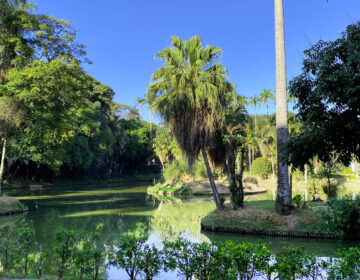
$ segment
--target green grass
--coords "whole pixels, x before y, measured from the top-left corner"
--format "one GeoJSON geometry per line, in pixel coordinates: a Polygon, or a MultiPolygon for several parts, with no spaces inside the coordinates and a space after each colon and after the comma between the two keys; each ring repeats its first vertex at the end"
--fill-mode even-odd
{"type": "Polygon", "coordinates": [[[282,216],[276,213],[274,209],[274,201],[270,200],[259,200],[257,201],[245,201],[244,207],[243,209],[233,210],[228,204],[224,211],[214,211],[207,215],[202,221],[202,223],[205,229],[211,229],[220,231],[258,233],[262,231],[265,235],[267,231],[272,235],[280,235],[289,233],[289,235],[309,234],[310,235],[327,235],[329,234],[326,228],[326,221],[322,220],[320,213],[320,209],[324,207],[324,203],[310,203],[309,207],[305,209],[297,209],[289,216],[282,216]]]}

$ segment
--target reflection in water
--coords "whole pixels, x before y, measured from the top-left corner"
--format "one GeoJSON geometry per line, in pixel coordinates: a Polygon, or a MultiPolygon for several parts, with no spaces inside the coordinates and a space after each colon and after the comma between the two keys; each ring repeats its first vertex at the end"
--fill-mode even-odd
{"type": "MultiPolygon", "coordinates": [[[[84,186],[80,187],[54,188],[45,190],[29,191],[24,190],[8,192],[7,194],[17,197],[30,208],[34,210],[26,214],[7,217],[0,217],[0,230],[11,232],[11,236],[15,237],[21,227],[29,226],[35,229],[37,241],[43,246],[44,250],[51,251],[55,232],[61,228],[74,229],[78,232],[94,232],[98,227],[102,228],[101,243],[104,249],[115,241],[125,232],[134,231],[141,222],[146,232],[150,234],[149,243],[154,243],[161,247],[161,240],[174,240],[182,233],[192,240],[199,241],[209,241],[213,242],[229,239],[236,241],[244,241],[255,242],[259,241],[268,242],[274,254],[280,253],[283,246],[296,247],[304,247],[310,252],[319,256],[331,256],[334,250],[343,247],[356,246],[360,243],[328,240],[309,240],[256,236],[249,236],[232,234],[201,232],[200,227],[200,219],[216,208],[209,198],[195,198],[167,199],[160,201],[146,195],[146,187],[143,182],[129,181],[116,184],[112,183],[110,188],[102,187],[97,188],[84,186]]],[[[54,257],[51,253],[43,269],[52,275],[56,275],[56,266],[54,257]]],[[[107,279],[122,279],[126,278],[124,273],[111,267],[106,272],[107,279]]],[[[162,273],[159,279],[176,279],[176,273],[166,274],[162,273]]]]}

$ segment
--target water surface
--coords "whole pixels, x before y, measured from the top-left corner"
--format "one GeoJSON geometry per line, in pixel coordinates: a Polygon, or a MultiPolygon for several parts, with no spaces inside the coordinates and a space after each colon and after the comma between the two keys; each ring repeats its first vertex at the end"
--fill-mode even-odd
{"type": "MultiPolygon", "coordinates": [[[[18,198],[32,210],[26,214],[9,217],[0,217],[0,230],[16,233],[21,227],[28,226],[35,229],[37,241],[43,245],[44,250],[51,250],[53,243],[55,232],[62,228],[74,229],[78,232],[92,232],[102,227],[101,241],[105,247],[120,237],[123,233],[136,231],[141,224],[150,235],[148,242],[161,246],[161,240],[175,240],[181,233],[195,242],[199,241],[214,242],[230,239],[239,242],[243,241],[254,242],[268,242],[274,254],[282,253],[284,247],[303,247],[312,253],[320,257],[331,257],[336,249],[353,246],[359,246],[359,242],[354,242],[331,240],[301,239],[206,232],[201,232],[200,225],[200,219],[216,208],[210,198],[177,198],[164,201],[160,201],[146,194],[146,189],[149,181],[130,181],[112,182],[105,186],[94,187],[85,185],[64,187],[58,187],[41,190],[17,190],[7,191],[7,194],[18,198]]],[[[123,271],[119,271],[110,266],[104,274],[107,279],[128,279],[123,271]]],[[[54,260],[50,256],[50,260],[44,269],[50,270],[52,275],[56,275],[54,260]]],[[[176,279],[176,273],[164,274],[159,279],[176,279]]]]}

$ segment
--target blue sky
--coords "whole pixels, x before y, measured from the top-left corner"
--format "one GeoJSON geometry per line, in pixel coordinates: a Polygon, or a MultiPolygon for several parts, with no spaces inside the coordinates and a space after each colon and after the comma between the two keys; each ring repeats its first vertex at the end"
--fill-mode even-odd
{"type": "MultiPolygon", "coordinates": [[[[235,83],[238,93],[247,96],[258,94],[265,88],[275,89],[274,13],[272,0],[247,1],[243,0],[107,0],[100,1],[92,0],[34,0],[40,13],[45,13],[71,21],[78,31],[78,40],[87,46],[88,56],[94,63],[85,67],[86,71],[100,81],[112,87],[116,91],[115,101],[124,104],[136,104],[136,99],[144,95],[152,73],[162,62],[155,57],[156,52],[170,45],[170,36],[177,35],[186,40],[194,35],[201,35],[205,44],[221,47],[224,52],[220,61],[228,68],[229,80],[235,83]]],[[[303,51],[319,40],[336,40],[347,25],[360,20],[360,0],[320,0],[284,0],[285,20],[285,32],[288,80],[300,74],[303,51]]],[[[146,107],[142,112],[144,119],[149,119],[146,107]]],[[[264,114],[265,108],[261,105],[259,112],[264,114]]],[[[253,109],[249,107],[249,112],[253,114],[253,109]]],[[[274,112],[273,104],[269,111],[274,112]]]]}

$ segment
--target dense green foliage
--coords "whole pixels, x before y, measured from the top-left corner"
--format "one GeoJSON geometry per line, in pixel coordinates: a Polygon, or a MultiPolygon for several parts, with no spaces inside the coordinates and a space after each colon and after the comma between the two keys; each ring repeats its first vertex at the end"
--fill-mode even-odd
{"type": "MultiPolygon", "coordinates": [[[[224,243],[212,244],[204,242],[194,243],[180,236],[176,241],[165,242],[162,251],[153,245],[147,244],[148,236],[142,232],[128,233],[121,237],[113,244],[109,244],[108,250],[97,247],[96,242],[100,234],[96,232],[89,234],[78,234],[71,230],[63,230],[56,233],[54,250],[58,253],[57,258],[59,263],[65,264],[67,269],[72,271],[77,279],[100,279],[106,265],[110,265],[125,271],[130,279],[144,279],[149,280],[156,279],[161,270],[177,272],[179,277],[186,279],[199,279],[203,280],[216,279],[257,279],[265,277],[267,279],[319,279],[320,275],[324,279],[334,280],[339,279],[357,279],[360,275],[360,269],[358,261],[360,256],[360,250],[356,248],[344,249],[337,252],[337,258],[331,259],[319,259],[302,249],[288,249],[279,255],[273,255],[265,243],[235,243],[229,240],[224,243]],[[104,262],[106,256],[108,264],[104,262]]],[[[28,228],[23,228],[19,241],[24,242],[22,246],[23,250],[18,250],[13,242],[10,250],[15,258],[23,258],[27,254],[30,264],[29,269],[30,273],[37,269],[34,257],[39,249],[33,241],[34,231],[28,228]]],[[[58,280],[63,278],[62,273],[58,275],[58,280]]],[[[49,254],[44,254],[44,263],[49,254]]],[[[15,267],[7,267],[10,271],[15,267]]],[[[16,265],[13,261],[11,265],[16,265]]]]}
{"type": "Polygon", "coordinates": [[[77,178],[88,176],[103,178],[110,174],[135,173],[153,165],[155,160],[151,140],[156,132],[156,126],[152,130],[149,124],[141,120],[137,109],[113,102],[114,91],[87,74],[80,63],[87,62],[85,46],[76,41],[76,33],[69,22],[45,15],[35,13],[31,4],[26,1],[2,1],[0,3],[0,38],[2,46],[0,50],[0,140],[4,146],[5,160],[0,167],[0,185],[4,169],[6,178],[17,177],[33,180],[50,180],[57,176],[77,178]]]}
{"type": "Polygon", "coordinates": [[[251,168],[252,168],[252,172],[256,175],[260,176],[264,179],[268,178],[272,171],[271,162],[267,159],[263,157],[259,157],[253,161],[251,168]]]}
{"type": "Polygon", "coordinates": [[[358,238],[360,230],[360,196],[358,195],[354,197],[347,196],[340,198],[333,198],[326,202],[327,206],[326,210],[322,213],[323,217],[328,223],[328,231],[336,233],[347,238],[358,238]]]}
{"type": "Polygon", "coordinates": [[[358,128],[359,124],[359,110],[360,106],[359,83],[358,77],[360,73],[359,61],[360,45],[360,23],[349,25],[338,40],[326,42],[320,41],[305,52],[305,58],[303,62],[303,73],[292,80],[289,89],[297,100],[296,108],[300,119],[303,123],[301,133],[289,141],[286,149],[289,161],[297,166],[301,166],[317,155],[321,161],[327,162],[331,160],[332,153],[336,152],[343,163],[349,163],[353,156],[360,157],[358,128]]]}

